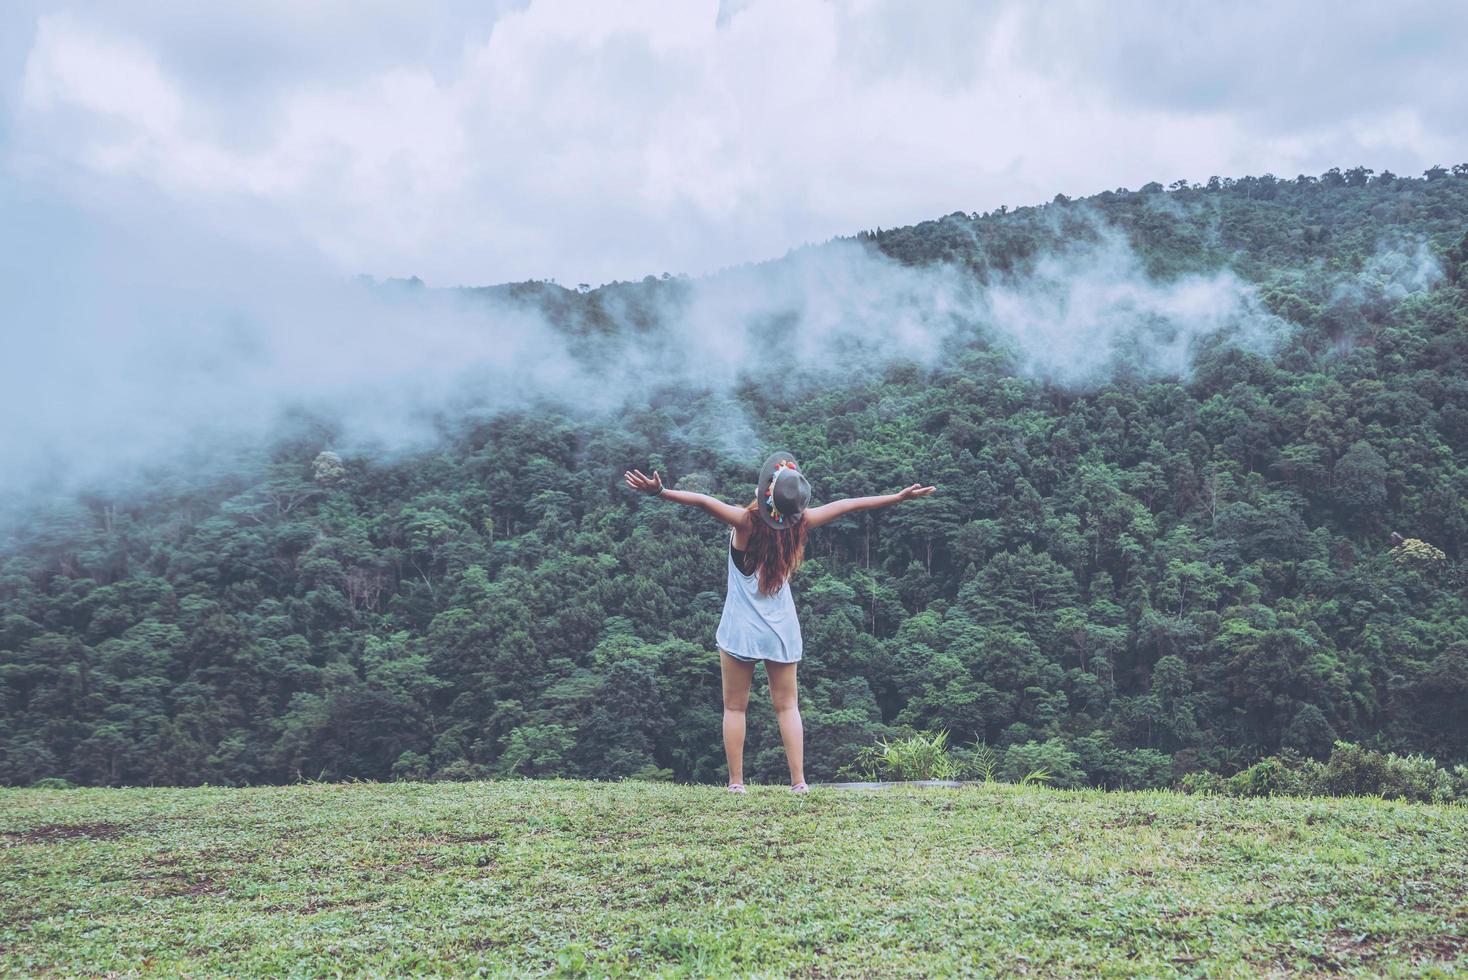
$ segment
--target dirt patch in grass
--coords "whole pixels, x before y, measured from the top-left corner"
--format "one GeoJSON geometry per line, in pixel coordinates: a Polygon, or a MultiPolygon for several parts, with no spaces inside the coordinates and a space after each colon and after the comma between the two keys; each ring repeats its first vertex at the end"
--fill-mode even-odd
{"type": "Polygon", "coordinates": [[[17,844],[51,843],[79,838],[97,840],[117,838],[128,828],[127,824],[105,821],[87,823],[42,825],[22,831],[5,831],[0,834],[7,842],[17,844]]]}
{"type": "Polygon", "coordinates": [[[1387,951],[1388,945],[1384,938],[1337,928],[1329,933],[1325,944],[1327,951],[1327,956],[1311,956],[1312,961],[1329,968],[1352,964],[1367,963],[1378,958],[1387,951]]]}
{"type": "Polygon", "coordinates": [[[512,941],[508,939],[497,937],[481,937],[476,938],[468,944],[468,948],[476,951],[501,949],[515,945],[512,941]]]}
{"type": "Polygon", "coordinates": [[[208,876],[191,876],[178,872],[168,871],[158,874],[148,874],[137,876],[132,880],[140,884],[142,893],[151,897],[193,897],[211,894],[223,891],[225,887],[213,878],[208,876]]]}
{"type": "Polygon", "coordinates": [[[1157,821],[1158,814],[1154,812],[1146,812],[1125,815],[1103,822],[1102,826],[1108,828],[1121,828],[1137,826],[1150,826],[1157,821]]]}
{"type": "Polygon", "coordinates": [[[300,909],[300,914],[311,914],[345,908],[354,908],[366,906],[372,904],[368,899],[340,899],[334,900],[322,899],[311,901],[300,909]]]}
{"type": "Polygon", "coordinates": [[[440,855],[430,852],[421,852],[405,859],[391,864],[387,864],[371,870],[376,870],[396,876],[418,872],[435,870],[441,867],[440,855]]]}
{"type": "Polygon", "coordinates": [[[299,915],[307,915],[347,908],[356,908],[373,904],[371,900],[364,898],[341,898],[337,899],[321,897],[311,899],[301,906],[275,904],[261,908],[261,912],[273,914],[284,913],[299,915]]]}
{"type": "Polygon", "coordinates": [[[1410,948],[1415,952],[1425,954],[1433,959],[1445,961],[1468,955],[1468,934],[1459,933],[1426,937],[1411,943],[1410,948]]]}
{"type": "MultiPolygon", "coordinates": [[[[1468,954],[1468,934],[1445,934],[1422,936],[1394,936],[1359,932],[1347,929],[1334,929],[1325,935],[1322,952],[1310,952],[1304,957],[1314,966],[1328,972],[1337,972],[1356,967],[1368,966],[1384,957],[1404,954],[1417,964],[1428,964],[1449,962],[1468,954]]],[[[1271,968],[1288,972],[1292,969],[1286,957],[1279,957],[1270,964],[1271,968]]]]}
{"type": "MultiPolygon", "coordinates": [[[[147,854],[143,859],[144,873],[134,876],[132,880],[140,885],[142,893],[152,897],[177,897],[198,896],[224,891],[224,886],[217,876],[221,874],[220,868],[198,869],[191,872],[182,870],[185,863],[179,855],[171,853],[147,854]]],[[[227,867],[222,877],[228,877],[227,867]]]]}
{"type": "Polygon", "coordinates": [[[176,895],[200,895],[223,890],[221,886],[215,883],[212,879],[206,877],[191,883],[184,883],[184,887],[179,891],[175,892],[176,895]]]}
{"type": "Polygon", "coordinates": [[[471,843],[486,843],[497,842],[502,838],[500,833],[491,831],[485,833],[453,835],[447,835],[434,841],[440,843],[458,844],[471,843]]]}

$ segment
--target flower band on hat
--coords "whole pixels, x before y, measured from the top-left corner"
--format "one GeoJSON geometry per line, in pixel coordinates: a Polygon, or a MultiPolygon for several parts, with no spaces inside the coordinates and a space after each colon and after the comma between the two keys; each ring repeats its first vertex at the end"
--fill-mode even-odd
{"type": "Polygon", "coordinates": [[[771,518],[776,522],[783,525],[785,523],[784,518],[775,505],[773,493],[775,482],[781,471],[787,469],[799,473],[794,461],[781,459],[776,464],[766,489],[766,504],[771,518]]]}

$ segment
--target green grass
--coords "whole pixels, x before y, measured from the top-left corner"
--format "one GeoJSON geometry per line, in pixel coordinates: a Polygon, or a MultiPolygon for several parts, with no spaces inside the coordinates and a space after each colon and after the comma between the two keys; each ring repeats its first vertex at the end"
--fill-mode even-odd
{"type": "Polygon", "coordinates": [[[1468,968],[1468,808],[1357,800],[1241,800],[1156,793],[1071,792],[997,785],[955,789],[816,790],[806,798],[759,786],[741,798],[717,788],[632,783],[510,782],[451,784],[314,784],[252,789],[0,790],[0,973],[373,973],[861,975],[987,973],[1142,975],[1250,975],[1298,971],[1445,976],[1468,968]]]}

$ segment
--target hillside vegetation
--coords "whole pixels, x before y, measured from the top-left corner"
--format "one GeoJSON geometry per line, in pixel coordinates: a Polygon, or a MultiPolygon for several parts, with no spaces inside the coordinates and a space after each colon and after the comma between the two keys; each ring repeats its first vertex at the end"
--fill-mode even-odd
{"type": "MultiPolygon", "coordinates": [[[[741,273],[777,282],[805,255],[861,253],[897,270],[936,270],[966,288],[1065,287],[1054,258],[1119,238],[1148,284],[1228,273],[1274,342],[1257,348],[1203,333],[1183,372],[1150,369],[1147,345],[1122,350],[1095,383],[1044,381],[984,322],[963,323],[934,360],[840,360],[819,379],[756,364],[729,390],[649,379],[645,398],[607,415],[549,402],[488,416],[446,418],[440,447],[394,458],[334,453],[331,419],[296,419],[252,469],[212,465],[162,475],[146,494],[119,496],[103,488],[31,513],[0,540],[0,781],[19,786],[50,777],[86,784],[257,784],[309,779],[465,779],[514,776],[723,780],[715,631],[722,600],[724,533],[703,515],[632,496],[618,482],[625,467],[659,468],[670,483],[746,502],[765,449],[794,451],[822,499],[936,483],[934,498],[821,528],[793,585],[806,640],[802,693],[812,779],[828,779],[879,738],[922,729],[993,747],[1016,773],[1043,766],[1063,786],[1160,787],[1198,770],[1230,775],[1277,751],[1324,759],[1338,738],[1376,750],[1468,763],[1468,293],[1468,166],[1409,179],[1357,169],[1288,181],[1267,177],[1174,184],[865,233],[741,273]],[[730,455],[726,436],[746,420],[757,452],[730,455]]],[[[481,293],[543,314],[585,359],[610,362],[672,330],[668,316],[698,283],[652,277],[588,291],[530,282],[481,293]]],[[[747,756],[751,777],[773,779],[785,768],[772,713],[757,695],[747,756]]]]}
{"type": "Polygon", "coordinates": [[[982,786],[951,790],[816,791],[804,798],[777,787],[755,787],[743,798],[709,787],[514,780],[496,783],[311,784],[246,789],[8,790],[0,792],[0,968],[6,974],[139,972],[325,975],[334,973],[780,975],[1247,975],[1298,970],[1444,977],[1468,967],[1468,808],[1365,800],[1256,800],[982,786]]]}

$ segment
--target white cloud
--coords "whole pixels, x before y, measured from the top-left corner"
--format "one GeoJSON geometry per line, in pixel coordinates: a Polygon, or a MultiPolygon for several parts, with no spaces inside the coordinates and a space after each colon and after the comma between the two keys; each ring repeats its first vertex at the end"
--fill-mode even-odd
{"type": "Polygon", "coordinates": [[[670,271],[699,273],[867,227],[1182,177],[1309,172],[1358,163],[1410,173],[1468,156],[1468,121],[1446,107],[1465,79],[1456,44],[1463,32],[1449,4],[1287,9],[1190,5],[813,3],[758,0],[720,6],[714,0],[609,4],[587,0],[540,0],[518,5],[441,4],[419,15],[392,4],[257,4],[206,11],[171,1],[124,13],[109,3],[42,10],[13,93],[7,153],[9,178],[125,216],[143,193],[159,193],[227,237],[308,243],[339,270],[473,283],[551,276],[572,284],[670,271]],[[1312,42],[1289,57],[1304,30],[1312,42]]]}
{"type": "Polygon", "coordinates": [[[33,53],[27,65],[24,89],[26,107],[42,115],[68,106],[135,131],[123,135],[149,134],[164,135],[180,126],[183,99],[161,72],[145,47],[132,41],[95,34],[66,14],[40,18],[33,53]]]}

